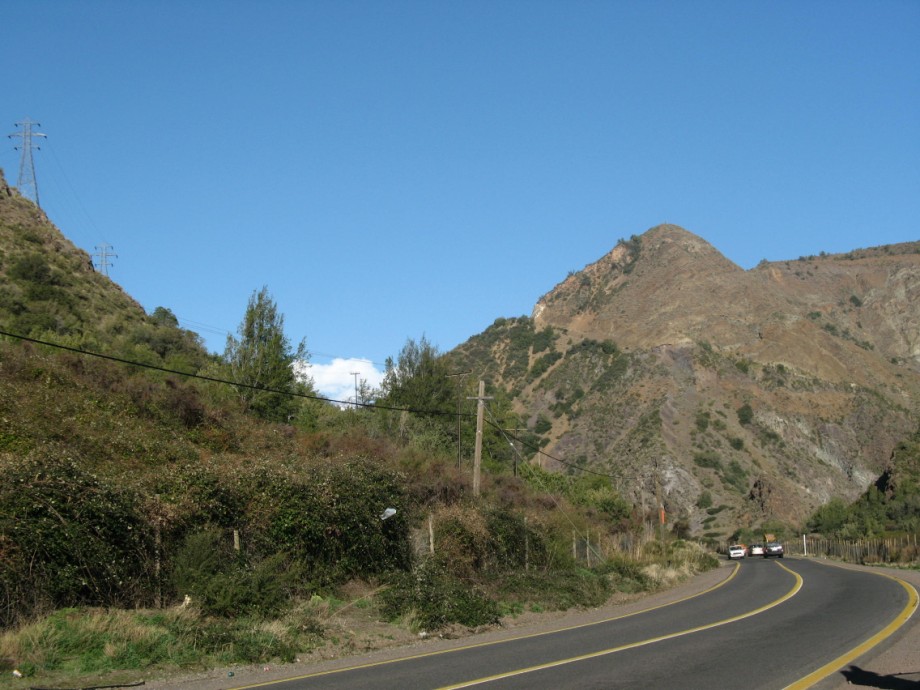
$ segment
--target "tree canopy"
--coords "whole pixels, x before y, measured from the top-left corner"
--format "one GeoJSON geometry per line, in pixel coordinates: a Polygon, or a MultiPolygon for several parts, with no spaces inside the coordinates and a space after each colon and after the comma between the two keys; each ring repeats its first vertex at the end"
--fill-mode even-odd
{"type": "Polygon", "coordinates": [[[238,392],[245,408],[270,421],[286,421],[296,413],[301,403],[294,394],[313,392],[309,381],[299,380],[294,367],[295,363],[308,361],[309,357],[303,338],[294,349],[284,332],[284,318],[269,293],[265,285],[261,290],[253,292],[238,331],[239,338],[228,335],[224,357],[230,367],[233,380],[238,386],[238,392]]]}
{"type": "Polygon", "coordinates": [[[381,400],[390,405],[428,411],[451,412],[455,406],[455,392],[451,381],[448,377],[449,372],[447,364],[438,351],[423,335],[418,342],[409,338],[395,361],[392,357],[388,357],[385,364],[385,373],[381,386],[381,400]]]}

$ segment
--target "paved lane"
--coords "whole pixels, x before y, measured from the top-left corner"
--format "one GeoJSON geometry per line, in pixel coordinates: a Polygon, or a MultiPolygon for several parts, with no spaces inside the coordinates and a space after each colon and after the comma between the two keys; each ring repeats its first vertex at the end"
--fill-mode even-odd
{"type": "MultiPolygon", "coordinates": [[[[497,680],[478,687],[499,688],[670,688],[784,688],[838,657],[884,628],[908,603],[908,592],[895,581],[870,573],[855,573],[808,561],[784,559],[782,564],[802,577],[803,585],[800,593],[778,606],[730,624],[585,661],[497,680]]],[[[777,574],[782,571],[780,562],[753,559],[743,564],[739,578],[754,571],[777,574]]]]}
{"type": "Polygon", "coordinates": [[[908,602],[907,590],[896,582],[873,574],[841,570],[804,560],[769,561],[753,559],[742,563],[737,573],[722,585],[702,595],[642,613],[551,633],[517,638],[486,645],[474,645],[439,653],[258,686],[277,690],[381,688],[380,690],[479,686],[493,688],[606,688],[719,687],[784,688],[884,628],[908,602]]]}

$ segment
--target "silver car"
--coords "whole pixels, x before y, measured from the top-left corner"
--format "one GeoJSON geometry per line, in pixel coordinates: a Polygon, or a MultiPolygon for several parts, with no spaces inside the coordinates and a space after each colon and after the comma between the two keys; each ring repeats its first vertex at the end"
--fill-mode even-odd
{"type": "Polygon", "coordinates": [[[764,558],[774,557],[783,558],[784,554],[784,549],[783,545],[777,542],[769,542],[764,546],[763,555],[764,558]]]}

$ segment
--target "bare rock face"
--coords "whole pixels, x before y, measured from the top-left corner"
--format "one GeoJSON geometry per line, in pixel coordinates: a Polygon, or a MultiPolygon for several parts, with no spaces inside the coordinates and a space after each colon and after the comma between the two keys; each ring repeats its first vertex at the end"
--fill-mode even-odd
{"type": "Polygon", "coordinates": [[[562,469],[574,464],[607,473],[636,505],[649,507],[662,499],[669,513],[687,520],[698,535],[724,536],[735,528],[776,518],[795,525],[832,496],[855,498],[882,473],[895,446],[915,431],[920,421],[920,242],[769,263],[745,272],[703,239],[675,225],[661,225],[617,244],[608,254],[562,281],[538,301],[530,319],[501,320],[451,353],[515,396],[516,408],[542,439],[543,465],[562,469]]]}

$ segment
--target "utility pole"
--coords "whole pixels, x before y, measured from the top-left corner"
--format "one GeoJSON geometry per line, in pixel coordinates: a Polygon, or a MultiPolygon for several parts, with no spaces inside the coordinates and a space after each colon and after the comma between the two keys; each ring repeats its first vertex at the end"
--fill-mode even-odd
{"type": "Polygon", "coordinates": [[[355,409],[357,409],[359,404],[358,389],[358,376],[361,372],[350,372],[350,374],[354,376],[355,384],[355,409]]]}
{"type": "Polygon", "coordinates": [[[47,138],[45,134],[33,131],[33,126],[40,127],[40,123],[32,121],[28,118],[14,124],[18,127],[22,127],[21,131],[8,135],[9,138],[17,138],[21,140],[20,144],[13,147],[21,152],[19,173],[17,185],[20,194],[33,200],[36,205],[40,208],[38,189],[34,167],[33,150],[41,148],[32,142],[33,137],[47,138]],[[27,191],[31,189],[31,195],[27,191]]]}
{"type": "Polygon", "coordinates": [[[482,438],[484,415],[484,404],[486,400],[490,400],[493,398],[484,396],[485,388],[485,384],[483,380],[479,380],[478,397],[468,399],[477,399],[477,422],[475,442],[473,485],[473,496],[477,498],[480,494],[480,476],[482,443],[482,438]]]}
{"type": "Polygon", "coordinates": [[[461,390],[462,380],[466,375],[470,374],[472,370],[467,370],[467,371],[450,374],[446,374],[447,378],[457,378],[457,406],[458,450],[458,471],[462,470],[461,453],[461,390]]]}
{"type": "Polygon", "coordinates": [[[118,255],[109,251],[114,248],[110,245],[105,243],[100,246],[96,246],[97,253],[91,256],[99,258],[98,264],[101,271],[104,275],[108,277],[108,269],[112,264],[107,260],[111,257],[117,258],[118,255]]]}

